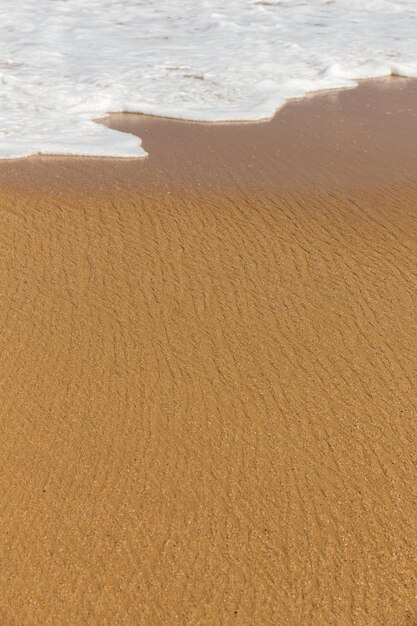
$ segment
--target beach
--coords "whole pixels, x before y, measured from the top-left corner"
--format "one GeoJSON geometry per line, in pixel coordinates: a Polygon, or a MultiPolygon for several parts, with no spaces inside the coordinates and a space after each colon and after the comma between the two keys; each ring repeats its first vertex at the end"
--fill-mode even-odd
{"type": "Polygon", "coordinates": [[[141,136],[147,159],[37,157],[0,162],[0,255],[1,515],[0,623],[7,625],[226,625],[231,624],[400,626],[417,624],[415,448],[416,433],[417,80],[397,79],[363,82],[357,89],[328,92],[290,102],[270,121],[247,124],[203,124],[129,114],[113,114],[102,123],[141,136]]]}

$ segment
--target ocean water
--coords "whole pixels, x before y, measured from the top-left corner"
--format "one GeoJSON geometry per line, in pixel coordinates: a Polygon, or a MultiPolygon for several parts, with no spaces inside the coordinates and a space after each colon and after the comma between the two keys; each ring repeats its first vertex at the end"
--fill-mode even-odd
{"type": "Polygon", "coordinates": [[[357,79],[390,75],[417,77],[417,0],[193,0],[2,0],[0,6],[0,158],[14,158],[38,153],[130,157],[146,155],[137,137],[109,129],[92,121],[111,112],[129,111],[194,120],[218,121],[233,120],[257,120],[271,117],[287,100],[316,90],[354,86],[357,79]]]}

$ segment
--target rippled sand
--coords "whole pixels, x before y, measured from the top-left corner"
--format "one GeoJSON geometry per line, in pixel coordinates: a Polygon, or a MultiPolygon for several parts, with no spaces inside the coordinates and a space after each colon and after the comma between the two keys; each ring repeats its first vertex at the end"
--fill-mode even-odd
{"type": "Polygon", "coordinates": [[[210,126],[117,115],[109,123],[139,133],[150,156],[146,161],[123,162],[71,159],[33,159],[0,165],[0,331],[1,439],[0,623],[8,626],[229,624],[398,626],[417,624],[415,549],[416,544],[415,453],[416,446],[417,90],[415,81],[365,83],[356,91],[323,95],[288,105],[270,124],[210,126]]]}

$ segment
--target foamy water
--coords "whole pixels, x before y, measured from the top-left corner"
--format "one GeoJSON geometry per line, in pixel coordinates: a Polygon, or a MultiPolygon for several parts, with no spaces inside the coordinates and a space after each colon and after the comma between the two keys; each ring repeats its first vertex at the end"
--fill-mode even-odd
{"type": "Polygon", "coordinates": [[[320,89],[354,86],[356,79],[389,75],[417,76],[417,1],[410,0],[167,0],[163,2],[135,0],[1,0],[0,12],[0,158],[20,157],[37,153],[132,157],[146,155],[137,137],[105,128],[91,120],[116,111],[140,112],[193,120],[256,120],[271,117],[286,100],[320,89]]]}

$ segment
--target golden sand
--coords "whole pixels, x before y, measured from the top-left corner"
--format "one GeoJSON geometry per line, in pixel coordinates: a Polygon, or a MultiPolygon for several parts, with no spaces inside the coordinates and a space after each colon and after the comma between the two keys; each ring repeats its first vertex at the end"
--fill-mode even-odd
{"type": "Polygon", "coordinates": [[[400,626],[417,624],[416,581],[416,452],[417,82],[397,80],[365,84],[353,91],[325,94],[287,105],[272,122],[247,125],[201,125],[127,115],[112,116],[110,125],[139,133],[151,157],[143,161],[37,158],[0,164],[0,343],[1,433],[0,624],[5,626],[150,625],[400,626]]]}

